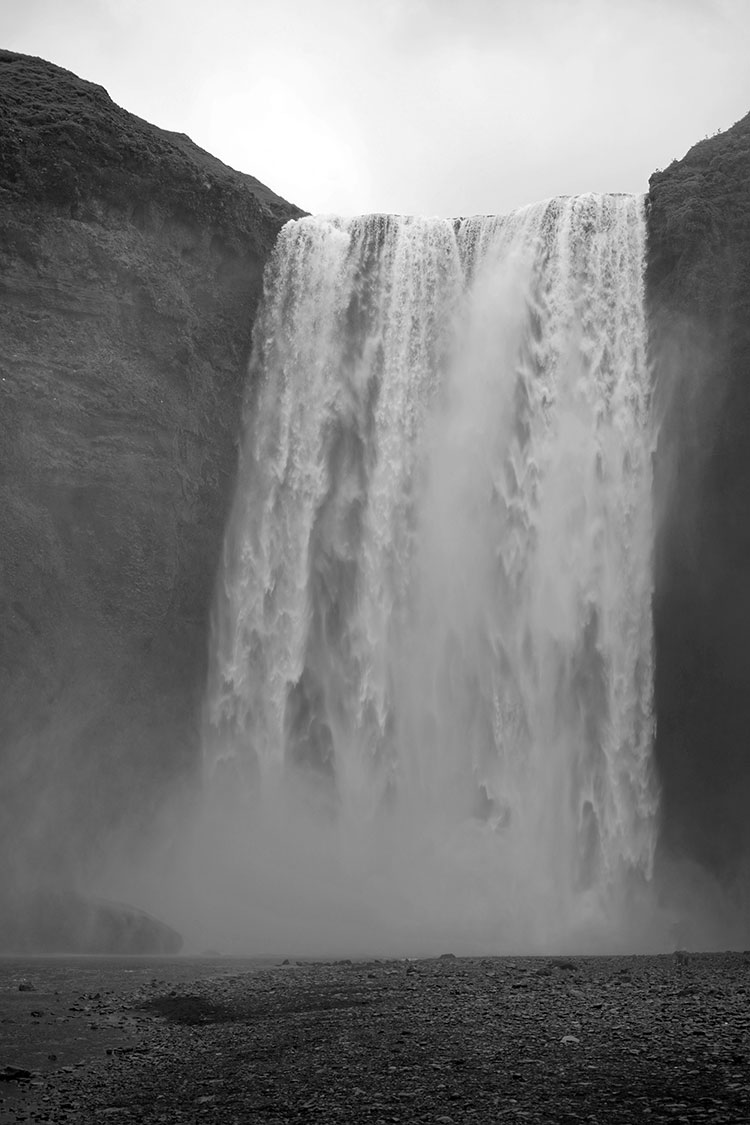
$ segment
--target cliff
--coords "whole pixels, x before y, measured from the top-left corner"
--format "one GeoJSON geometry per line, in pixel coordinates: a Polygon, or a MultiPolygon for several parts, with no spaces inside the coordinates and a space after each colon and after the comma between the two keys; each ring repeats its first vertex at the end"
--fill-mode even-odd
{"type": "Polygon", "coordinates": [[[662,843],[665,853],[686,855],[732,883],[750,862],[750,468],[750,114],[726,132],[696,144],[684,158],[650,178],[647,287],[660,428],[655,460],[657,509],[655,615],[656,659],[657,762],[662,781],[662,843]]]}
{"type": "Polygon", "coordinates": [[[235,465],[242,391],[264,261],[283,222],[301,213],[250,176],[240,175],[198,148],[187,137],[160,130],[118,108],[103,89],[39,59],[0,51],[0,758],[0,832],[5,884],[67,871],[124,822],[140,832],[175,780],[190,774],[196,764],[210,603],[235,465]]]}

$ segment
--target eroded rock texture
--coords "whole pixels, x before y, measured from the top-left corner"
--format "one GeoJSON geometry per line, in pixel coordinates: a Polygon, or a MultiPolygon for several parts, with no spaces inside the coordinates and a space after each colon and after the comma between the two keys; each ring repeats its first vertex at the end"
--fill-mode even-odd
{"type": "Polygon", "coordinates": [[[663,414],[655,462],[659,521],[656,545],[656,652],[657,758],[663,786],[663,843],[667,851],[688,855],[732,883],[747,868],[750,855],[750,463],[750,115],[725,133],[700,142],[680,161],[650,178],[648,290],[658,393],[663,414]]]}
{"type": "Polygon", "coordinates": [[[0,51],[0,775],[0,839],[4,871],[64,869],[120,824],[145,825],[166,789],[195,764],[212,589],[235,465],[241,401],[255,304],[259,297],[264,262],[282,223],[299,212],[252,178],[233,171],[180,135],[164,132],[116,107],[104,90],[40,60],[0,51]]]}

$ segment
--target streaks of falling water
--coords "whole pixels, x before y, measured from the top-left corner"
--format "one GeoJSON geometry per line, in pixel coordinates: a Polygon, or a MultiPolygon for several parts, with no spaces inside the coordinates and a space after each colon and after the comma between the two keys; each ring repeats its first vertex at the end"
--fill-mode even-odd
{"type": "MultiPolygon", "coordinates": [[[[547,201],[505,217],[452,221],[376,216],[351,220],[306,218],[281,231],[266,277],[264,304],[256,328],[238,491],[228,532],[216,611],[206,714],[206,762],[228,762],[260,805],[303,776],[324,790],[344,864],[362,865],[359,877],[386,851],[417,924],[421,901],[427,925],[486,928],[490,942],[538,947],[571,931],[593,903],[605,916],[621,902],[630,878],[650,876],[657,797],[651,766],[652,684],[649,382],[642,286],[644,223],[640,197],[592,196],[547,201]]],[[[389,876],[379,872],[381,910],[389,876]]]]}

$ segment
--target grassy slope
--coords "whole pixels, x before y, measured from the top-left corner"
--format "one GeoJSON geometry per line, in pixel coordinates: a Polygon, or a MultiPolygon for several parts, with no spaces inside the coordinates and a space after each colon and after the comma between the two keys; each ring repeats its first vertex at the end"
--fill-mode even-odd
{"type": "Polygon", "coordinates": [[[254,218],[261,216],[282,221],[299,211],[253,177],[235,171],[193,143],[187,136],[160,129],[116,106],[105,90],[41,59],[0,50],[0,189],[17,199],[74,206],[91,195],[132,212],[147,203],[161,204],[182,217],[211,222],[234,236],[246,232],[254,218]],[[248,207],[252,198],[257,207],[248,207]]]}

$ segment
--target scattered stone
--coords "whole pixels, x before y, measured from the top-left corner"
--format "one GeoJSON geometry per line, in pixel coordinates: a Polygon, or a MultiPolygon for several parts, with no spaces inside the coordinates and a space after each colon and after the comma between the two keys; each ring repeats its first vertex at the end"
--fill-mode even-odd
{"type": "Polygon", "coordinates": [[[0,1072],[0,1081],[11,1082],[9,1081],[26,1082],[32,1078],[32,1072],[25,1068],[12,1065],[6,1065],[0,1072]]]}
{"type": "Polygon", "coordinates": [[[35,985],[30,982],[26,981],[21,981],[18,986],[18,991],[23,992],[32,992],[36,991],[35,985]]]}
{"type": "MultiPolygon", "coordinates": [[[[299,964],[293,975],[245,967],[235,974],[167,967],[157,988],[145,972],[125,996],[103,991],[118,1010],[128,1010],[128,1041],[107,1041],[102,1023],[97,1034],[81,1016],[56,1034],[90,1037],[85,1063],[69,1067],[47,1064],[43,1080],[32,1069],[16,1081],[22,1105],[12,1120],[94,1125],[100,1120],[142,1121],[144,1125],[205,1121],[207,1125],[228,1125],[248,1110],[266,1121],[361,1121],[363,1125],[420,1119],[446,1123],[509,1119],[520,1121],[618,1121],[625,1125],[672,1120],[746,1121],[750,1087],[744,1071],[747,1004],[735,987],[748,976],[741,954],[696,958],[694,971],[675,979],[672,956],[633,958],[626,985],[619,974],[624,958],[575,958],[577,973],[571,979],[551,959],[461,959],[460,971],[446,971],[434,961],[388,961],[375,973],[373,962],[299,964]],[[522,976],[528,987],[513,990],[522,976]]],[[[18,1033],[48,1034],[49,1025],[26,1020],[7,1031],[8,1055],[18,1033]]],[[[81,992],[70,988],[61,996],[59,1012],[81,992]]],[[[39,991],[50,995],[46,980],[38,978],[39,991]]]]}

